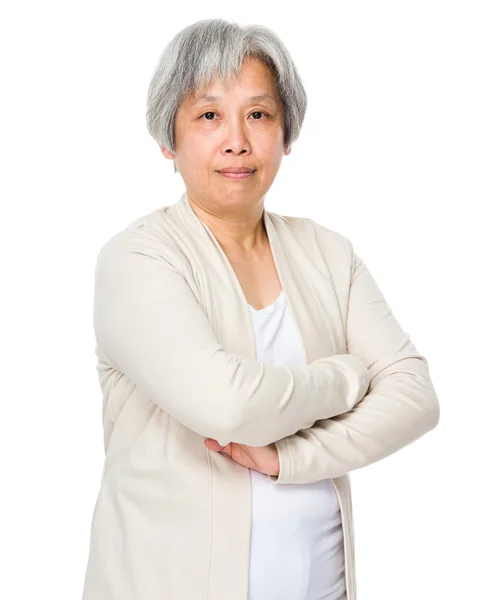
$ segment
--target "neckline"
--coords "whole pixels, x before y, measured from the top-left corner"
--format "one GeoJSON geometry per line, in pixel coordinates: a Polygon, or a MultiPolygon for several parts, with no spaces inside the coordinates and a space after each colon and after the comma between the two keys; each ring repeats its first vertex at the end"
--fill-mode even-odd
{"type": "Polygon", "coordinates": [[[270,314],[276,311],[284,305],[285,296],[283,288],[280,293],[276,300],[270,305],[257,310],[257,309],[253,308],[249,303],[248,308],[251,313],[258,314],[270,314]]]}

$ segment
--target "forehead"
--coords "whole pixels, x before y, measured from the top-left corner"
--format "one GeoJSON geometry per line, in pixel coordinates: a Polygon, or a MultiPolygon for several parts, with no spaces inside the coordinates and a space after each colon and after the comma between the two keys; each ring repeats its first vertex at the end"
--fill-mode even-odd
{"type": "Polygon", "coordinates": [[[194,106],[209,102],[221,102],[225,100],[225,96],[231,88],[240,88],[244,93],[246,102],[262,102],[276,106],[280,101],[278,89],[271,69],[264,63],[257,59],[247,59],[243,64],[238,75],[230,77],[223,81],[217,79],[207,86],[200,86],[191,93],[189,97],[190,106],[194,106]]]}

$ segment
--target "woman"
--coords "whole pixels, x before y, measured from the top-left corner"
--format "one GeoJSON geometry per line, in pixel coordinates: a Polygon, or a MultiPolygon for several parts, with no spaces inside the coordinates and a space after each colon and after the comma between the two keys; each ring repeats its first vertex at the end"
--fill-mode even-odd
{"type": "Polygon", "coordinates": [[[204,20],[185,28],[170,42],[160,58],[149,88],[147,119],[149,131],[183,178],[186,190],[180,199],[137,219],[105,243],[98,255],[94,299],[94,322],[103,404],[105,467],[93,518],[83,600],[356,600],[354,539],[349,472],[391,455],[438,425],[439,406],[426,361],[396,321],[363,261],[355,253],[349,239],[307,218],[282,216],[265,210],[264,200],[280,166],[299,134],[308,100],[288,51],[272,31],[260,26],[241,27],[223,20],[204,20]]]}

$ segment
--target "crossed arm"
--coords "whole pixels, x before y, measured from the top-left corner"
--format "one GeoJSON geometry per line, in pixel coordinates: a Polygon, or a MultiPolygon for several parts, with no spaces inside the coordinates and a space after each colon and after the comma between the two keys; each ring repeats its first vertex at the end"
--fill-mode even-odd
{"type": "Polygon", "coordinates": [[[417,352],[408,335],[401,329],[368,270],[345,239],[351,265],[351,285],[347,310],[347,353],[320,359],[303,368],[269,365],[226,351],[215,337],[212,327],[182,274],[166,256],[167,248],[162,246],[162,237],[144,226],[136,231],[123,231],[102,247],[97,259],[94,300],[94,327],[98,345],[116,370],[125,374],[149,398],[172,417],[202,436],[215,439],[224,447],[231,441],[254,446],[266,446],[274,442],[279,453],[280,471],[276,483],[304,483],[338,476],[384,458],[420,437],[438,424],[439,407],[425,358],[417,352]]]}

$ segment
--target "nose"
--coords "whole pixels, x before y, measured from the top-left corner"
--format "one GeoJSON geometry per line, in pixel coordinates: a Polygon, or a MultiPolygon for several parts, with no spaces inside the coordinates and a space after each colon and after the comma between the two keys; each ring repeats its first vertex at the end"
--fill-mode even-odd
{"type": "Polygon", "coordinates": [[[245,126],[238,120],[230,122],[226,128],[226,133],[223,145],[223,152],[236,154],[249,153],[251,149],[249,138],[245,126]]]}

